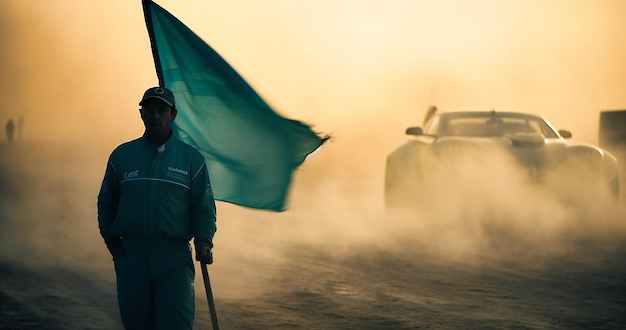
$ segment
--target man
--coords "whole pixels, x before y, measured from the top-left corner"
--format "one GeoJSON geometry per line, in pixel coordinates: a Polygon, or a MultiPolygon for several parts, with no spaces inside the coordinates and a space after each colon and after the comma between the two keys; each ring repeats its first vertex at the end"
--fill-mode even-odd
{"type": "Polygon", "coordinates": [[[7,123],[6,126],[6,131],[8,142],[11,143],[13,142],[13,139],[15,127],[13,121],[12,117],[7,123]]]}
{"type": "Polygon", "coordinates": [[[98,197],[98,219],[100,232],[113,258],[116,273],[118,302],[122,320],[127,329],[192,329],[195,309],[194,272],[190,241],[194,237],[196,260],[212,264],[212,242],[216,229],[216,211],[207,168],[203,156],[194,148],[179,140],[172,134],[171,125],[177,114],[174,96],[170,90],[162,87],[153,87],[146,90],[140,102],[140,115],[145,127],[144,136],[119,146],[111,153],[98,197]]]}

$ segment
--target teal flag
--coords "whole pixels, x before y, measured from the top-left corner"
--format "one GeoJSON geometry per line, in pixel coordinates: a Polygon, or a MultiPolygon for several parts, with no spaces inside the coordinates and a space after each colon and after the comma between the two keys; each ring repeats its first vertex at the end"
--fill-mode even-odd
{"type": "Polygon", "coordinates": [[[275,112],[225,60],[197,35],[166,10],[149,0],[143,0],[144,13],[160,85],[169,88],[175,95],[178,114],[173,125],[173,130],[181,140],[197,148],[206,159],[211,179],[215,199],[257,209],[284,211],[291,180],[295,169],[302,164],[306,157],[324,143],[329,137],[321,137],[308,126],[301,122],[284,118],[275,112]]]}

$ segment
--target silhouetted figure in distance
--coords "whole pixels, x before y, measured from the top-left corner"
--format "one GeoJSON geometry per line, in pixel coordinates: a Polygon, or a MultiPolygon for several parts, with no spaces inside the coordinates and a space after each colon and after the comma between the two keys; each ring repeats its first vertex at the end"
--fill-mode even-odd
{"type": "Polygon", "coordinates": [[[7,122],[6,127],[6,129],[7,139],[9,143],[13,143],[15,128],[15,126],[12,118],[7,122]]]}

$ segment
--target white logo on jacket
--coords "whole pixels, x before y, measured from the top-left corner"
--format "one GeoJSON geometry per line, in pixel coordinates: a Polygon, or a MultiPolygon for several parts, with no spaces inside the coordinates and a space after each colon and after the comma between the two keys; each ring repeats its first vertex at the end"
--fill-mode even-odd
{"type": "Polygon", "coordinates": [[[128,171],[124,173],[124,179],[135,178],[139,177],[139,170],[135,170],[133,171],[128,171]]]}
{"type": "Polygon", "coordinates": [[[185,175],[188,175],[188,171],[187,170],[183,170],[175,167],[169,166],[168,169],[169,171],[185,175]]]}

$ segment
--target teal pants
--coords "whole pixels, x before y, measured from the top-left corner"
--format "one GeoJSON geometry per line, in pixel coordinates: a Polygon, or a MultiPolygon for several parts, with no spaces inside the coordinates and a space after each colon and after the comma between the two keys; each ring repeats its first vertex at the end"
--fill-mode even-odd
{"type": "Polygon", "coordinates": [[[128,330],[151,329],[192,329],[194,320],[195,304],[194,278],[195,272],[189,242],[170,240],[127,240],[122,241],[127,256],[114,256],[114,261],[117,280],[117,293],[120,312],[123,323],[128,330]]]}

